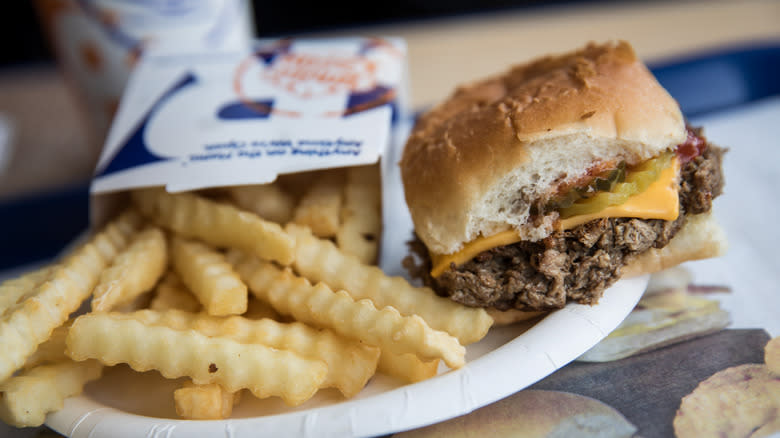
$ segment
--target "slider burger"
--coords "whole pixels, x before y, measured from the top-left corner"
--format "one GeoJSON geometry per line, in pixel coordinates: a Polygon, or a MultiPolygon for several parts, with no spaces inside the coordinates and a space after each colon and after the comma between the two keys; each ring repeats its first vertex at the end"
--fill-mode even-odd
{"type": "Polygon", "coordinates": [[[538,312],[562,307],[568,302],[595,304],[606,289],[622,276],[649,273],[686,261],[720,255],[725,247],[725,237],[710,215],[712,199],[721,193],[723,185],[721,161],[724,150],[709,144],[698,129],[688,128],[677,103],[660,85],[626,42],[589,46],[569,54],[547,57],[511,68],[506,73],[461,87],[448,99],[422,116],[412,131],[400,163],[406,199],[415,226],[416,238],[410,245],[416,257],[406,257],[405,267],[439,294],[466,305],[491,309],[498,322],[509,322],[538,312]]]}

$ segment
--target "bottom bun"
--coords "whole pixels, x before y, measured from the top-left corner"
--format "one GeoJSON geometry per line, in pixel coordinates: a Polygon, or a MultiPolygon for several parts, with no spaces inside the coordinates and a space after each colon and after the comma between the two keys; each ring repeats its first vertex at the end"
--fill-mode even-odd
{"type": "MultiPolygon", "coordinates": [[[[622,270],[622,278],[629,278],[649,274],[673,267],[683,262],[715,257],[723,255],[727,248],[727,240],[724,232],[710,211],[705,213],[688,217],[682,229],[662,248],[653,248],[633,258],[622,270]]],[[[548,311],[524,311],[513,309],[502,311],[488,307],[487,311],[494,320],[494,325],[507,325],[532,319],[548,313],[548,311]]]]}

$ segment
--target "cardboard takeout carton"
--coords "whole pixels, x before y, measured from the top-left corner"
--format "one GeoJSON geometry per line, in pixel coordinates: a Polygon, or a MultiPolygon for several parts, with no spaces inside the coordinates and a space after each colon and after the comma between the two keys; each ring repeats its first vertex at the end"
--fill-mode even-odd
{"type": "Polygon", "coordinates": [[[273,182],[280,174],[375,163],[386,153],[391,142],[393,121],[405,113],[406,88],[405,45],[400,39],[361,38],[291,39],[257,41],[252,50],[143,58],[132,73],[98,163],[91,188],[93,223],[102,223],[117,207],[119,193],[129,189],[152,186],[164,186],[171,192],[226,186],[273,182]]]}

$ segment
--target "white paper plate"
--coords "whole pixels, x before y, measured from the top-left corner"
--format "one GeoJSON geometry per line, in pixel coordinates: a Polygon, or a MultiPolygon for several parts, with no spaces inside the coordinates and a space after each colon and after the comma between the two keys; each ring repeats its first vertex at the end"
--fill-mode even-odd
{"type": "Polygon", "coordinates": [[[258,400],[247,394],[228,421],[188,421],[175,419],[171,393],[182,381],[166,380],[155,372],[135,374],[123,365],[109,369],[102,379],[88,386],[84,395],[66,400],[64,409],[48,416],[46,424],[60,433],[73,437],[207,437],[216,436],[235,437],[282,436],[323,437],[376,436],[423,426],[461,415],[505,397],[532,384],[573,360],[601,340],[625,318],[639,299],[647,283],[647,276],[621,281],[608,290],[597,306],[570,305],[549,315],[533,325],[494,328],[482,341],[467,347],[467,363],[463,368],[452,371],[443,369],[437,377],[416,384],[406,385],[383,375],[376,375],[356,398],[346,401],[334,390],[324,390],[300,407],[290,408],[277,399],[258,400]]]}

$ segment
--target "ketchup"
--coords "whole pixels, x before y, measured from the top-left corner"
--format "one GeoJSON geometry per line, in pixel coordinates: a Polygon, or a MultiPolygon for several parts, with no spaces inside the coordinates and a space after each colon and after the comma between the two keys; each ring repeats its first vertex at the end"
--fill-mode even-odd
{"type": "Polygon", "coordinates": [[[689,126],[686,127],[687,133],[686,141],[677,146],[676,153],[682,165],[694,159],[702,153],[706,149],[707,145],[706,139],[700,136],[697,131],[689,126]]]}

